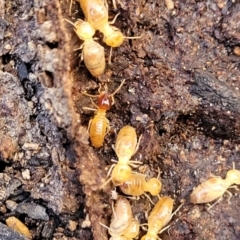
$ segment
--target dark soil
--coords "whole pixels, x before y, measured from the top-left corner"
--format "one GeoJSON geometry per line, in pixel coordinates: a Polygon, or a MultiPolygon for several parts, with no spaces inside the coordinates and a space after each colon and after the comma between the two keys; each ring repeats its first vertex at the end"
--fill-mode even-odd
{"type": "MultiPolygon", "coordinates": [[[[113,19],[116,14],[120,13],[114,25],[121,29],[125,36],[137,36],[141,35],[141,39],[131,40],[126,39],[120,47],[113,50],[112,64],[108,65],[104,75],[97,79],[91,75],[80,60],[80,51],[73,51],[82,44],[75,34],[71,25],[63,20],[66,18],[74,22],[79,18],[85,19],[78,3],[74,1],[69,14],[70,1],[44,0],[22,0],[8,1],[0,0],[0,88],[0,239],[24,239],[5,226],[5,220],[10,216],[15,216],[29,227],[34,239],[87,239],[104,240],[109,238],[107,231],[98,222],[109,225],[112,213],[111,206],[111,192],[114,188],[110,183],[102,190],[98,189],[107,178],[107,172],[116,156],[112,146],[120,129],[127,124],[136,128],[138,136],[143,135],[139,150],[134,157],[144,163],[140,169],[149,177],[157,176],[157,168],[161,168],[162,196],[167,195],[175,200],[174,210],[184,201],[183,206],[171,222],[169,230],[160,235],[162,239],[231,240],[240,239],[240,203],[239,190],[229,189],[233,194],[230,205],[225,197],[208,212],[206,204],[194,205],[190,203],[189,198],[193,188],[213,175],[224,177],[234,161],[236,169],[240,169],[240,55],[238,50],[240,46],[240,2],[223,0],[195,1],[174,1],[174,9],[168,10],[164,2],[159,0],[134,1],[122,0],[117,1],[118,10],[114,12],[112,2],[109,2],[109,18],[113,19]],[[87,128],[89,120],[94,116],[92,111],[83,111],[82,107],[93,107],[89,98],[81,94],[83,90],[96,95],[100,84],[105,81],[111,93],[120,85],[123,78],[127,81],[115,97],[115,105],[106,113],[112,127],[105,139],[103,147],[95,150],[89,142],[87,128]]],[[[131,200],[134,215],[142,223],[146,223],[145,214],[150,208],[149,200],[144,197],[139,200],[131,200]]],[[[104,46],[107,59],[110,51],[109,47],[103,44],[101,34],[97,32],[98,42],[104,46]]],[[[146,232],[141,230],[140,237],[146,232]]],[[[158,198],[152,198],[155,203],[158,198]]]]}

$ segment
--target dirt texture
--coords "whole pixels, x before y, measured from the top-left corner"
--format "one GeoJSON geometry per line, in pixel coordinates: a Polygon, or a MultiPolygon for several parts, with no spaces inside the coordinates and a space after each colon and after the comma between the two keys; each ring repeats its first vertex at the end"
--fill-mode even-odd
{"type": "MultiPolygon", "coordinates": [[[[97,79],[91,75],[80,60],[80,50],[75,51],[82,43],[75,33],[72,26],[64,18],[74,22],[79,18],[85,19],[78,1],[71,2],[66,0],[21,0],[9,1],[0,0],[0,216],[0,239],[27,239],[6,226],[6,219],[11,216],[15,216],[29,228],[33,239],[70,239],[105,240],[110,238],[106,230],[99,222],[109,226],[112,213],[112,185],[108,184],[103,190],[99,188],[107,179],[107,172],[116,156],[112,146],[120,129],[127,124],[133,126],[142,138],[139,149],[133,158],[144,163],[136,171],[146,174],[147,178],[156,177],[160,168],[162,185],[161,196],[171,196],[174,200],[174,209],[184,202],[183,206],[170,223],[170,228],[158,236],[164,240],[171,239],[204,240],[240,240],[240,203],[239,189],[228,189],[233,194],[230,205],[226,196],[208,212],[207,204],[195,205],[190,203],[189,197],[194,187],[214,175],[225,178],[228,170],[232,169],[233,163],[240,171],[240,24],[240,1],[215,0],[199,1],[173,1],[175,7],[169,10],[172,1],[148,0],[117,0],[117,11],[113,7],[113,3],[109,1],[109,19],[120,13],[114,25],[120,29],[125,36],[142,36],[138,39],[125,39],[121,47],[113,49],[113,55],[103,75],[97,79]],[[93,107],[90,98],[80,92],[85,91],[91,94],[98,94],[99,84],[107,84],[110,93],[114,92],[124,78],[126,83],[115,96],[115,104],[107,113],[111,128],[101,148],[96,149],[91,146],[87,129],[89,121],[95,113],[83,109],[83,107],[93,107]]],[[[147,222],[145,214],[152,206],[147,198],[143,197],[138,200],[130,200],[134,215],[142,224],[147,222]]],[[[96,32],[97,41],[105,48],[106,64],[111,49],[103,43],[101,33],[96,32]]],[[[146,232],[141,229],[139,240],[146,232]]],[[[153,197],[151,201],[156,202],[158,197],[153,197]]]]}

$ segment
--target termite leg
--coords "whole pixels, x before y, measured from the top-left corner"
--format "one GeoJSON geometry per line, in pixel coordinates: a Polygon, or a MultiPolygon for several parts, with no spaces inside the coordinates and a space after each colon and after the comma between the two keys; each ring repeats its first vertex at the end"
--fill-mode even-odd
{"type": "Polygon", "coordinates": [[[138,151],[142,137],[142,134],[141,134],[138,140],[138,142],[134,152],[133,155],[138,151]]]}
{"type": "MultiPolygon", "coordinates": [[[[183,202],[171,215],[171,218],[177,213],[184,204],[183,202]]],[[[161,232],[160,231],[160,233],[161,233],[161,232]]]]}
{"type": "Polygon", "coordinates": [[[111,128],[109,122],[108,118],[107,120],[106,118],[107,122],[107,128],[106,135],[110,132],[111,128]]]}
{"type": "MultiPolygon", "coordinates": [[[[170,228],[171,225],[169,223],[169,225],[165,227],[162,229],[161,230],[159,233],[159,234],[163,232],[169,228],[170,228]]],[[[160,240],[161,240],[161,239],[160,238],[160,240]]]]}
{"type": "Polygon", "coordinates": [[[69,14],[71,17],[72,7],[73,0],[70,0],[69,13],[69,14]]]}
{"type": "Polygon", "coordinates": [[[101,185],[100,188],[101,189],[106,185],[113,179],[111,178],[109,178],[106,182],[101,185]]]}
{"type": "Polygon", "coordinates": [[[117,164],[112,164],[112,165],[108,171],[107,176],[108,178],[111,173],[113,169],[116,165],[117,164]]]}
{"type": "Polygon", "coordinates": [[[104,224],[100,222],[99,223],[100,225],[109,230],[109,227],[108,227],[104,224]]]}
{"type": "Polygon", "coordinates": [[[229,204],[231,204],[230,200],[232,196],[232,193],[230,191],[226,190],[226,193],[230,194],[229,195],[228,200],[227,200],[229,204]]]}
{"type": "Polygon", "coordinates": [[[93,101],[91,97],[90,98],[92,105],[98,109],[98,107],[93,101]]]}
{"type": "Polygon", "coordinates": [[[108,64],[111,65],[112,52],[112,48],[111,46],[110,51],[108,59],[108,64]]]}
{"type": "Polygon", "coordinates": [[[117,9],[116,0],[112,0],[113,7],[116,12],[117,9]]]}
{"type": "Polygon", "coordinates": [[[97,109],[86,107],[82,107],[83,111],[84,110],[97,111],[97,109]]]}
{"type": "Polygon", "coordinates": [[[88,132],[89,132],[92,121],[92,119],[90,119],[88,126],[88,130],[87,128],[88,132]]]}
{"type": "MultiPolygon", "coordinates": [[[[129,165],[134,168],[138,168],[139,166],[140,165],[144,163],[137,161],[132,161],[132,160],[128,162],[129,165]]],[[[142,175],[146,176],[143,174],[138,173],[138,174],[142,175]]]]}
{"type": "Polygon", "coordinates": [[[222,200],[222,196],[213,204],[212,205],[208,204],[210,206],[207,208],[207,212],[208,211],[219,202],[222,200]]]}
{"type": "Polygon", "coordinates": [[[66,18],[64,18],[64,22],[65,21],[74,26],[75,28],[75,26],[73,22],[66,18]]]}
{"type": "Polygon", "coordinates": [[[95,95],[89,94],[85,92],[81,92],[83,95],[93,98],[99,97],[99,95],[95,95]]]}
{"type": "MultiPolygon", "coordinates": [[[[84,43],[82,43],[79,48],[75,48],[74,51],[82,50],[84,45],[84,43]]],[[[83,59],[83,57],[81,57],[81,62],[83,59]]]]}
{"type": "Polygon", "coordinates": [[[114,203],[112,201],[112,209],[114,217],[114,219],[118,218],[116,216],[116,214],[114,210],[114,203]]]}

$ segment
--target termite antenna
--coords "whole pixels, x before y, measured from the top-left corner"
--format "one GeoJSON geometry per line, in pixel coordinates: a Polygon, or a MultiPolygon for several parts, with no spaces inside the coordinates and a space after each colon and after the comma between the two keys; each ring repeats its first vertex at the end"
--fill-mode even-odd
{"type": "Polygon", "coordinates": [[[64,21],[68,22],[70,24],[75,27],[75,24],[73,22],[66,18],[64,18],[64,21]]]}
{"type": "Polygon", "coordinates": [[[110,95],[110,96],[114,96],[119,90],[120,92],[120,90],[124,84],[125,83],[125,79],[123,79],[123,80],[117,89],[111,94],[110,95]]]}

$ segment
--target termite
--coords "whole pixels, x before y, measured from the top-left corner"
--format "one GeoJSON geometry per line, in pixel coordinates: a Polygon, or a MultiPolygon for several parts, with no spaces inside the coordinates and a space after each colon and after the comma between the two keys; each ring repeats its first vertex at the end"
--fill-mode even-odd
{"type": "Polygon", "coordinates": [[[7,226],[16,231],[22,234],[28,238],[26,239],[32,239],[32,236],[29,230],[25,224],[20,221],[20,220],[13,216],[12,216],[8,218],[7,217],[6,222],[7,226]]]}
{"type": "Polygon", "coordinates": [[[108,20],[108,6],[105,0],[78,0],[80,3],[80,5],[85,16],[87,22],[89,22],[94,28],[94,29],[98,30],[103,33],[104,37],[103,41],[109,46],[114,47],[118,47],[123,43],[124,39],[125,38],[132,39],[137,38],[141,38],[139,37],[125,37],[122,33],[117,27],[111,26],[109,25],[114,23],[118,14],[111,23],[108,20]]]}
{"type": "Polygon", "coordinates": [[[145,193],[146,192],[151,192],[149,193],[153,196],[157,196],[160,192],[162,185],[158,178],[152,178],[147,181],[146,180],[144,176],[136,173],[137,174],[131,174],[128,180],[127,180],[121,185],[120,186],[121,191],[125,194],[135,196],[139,196],[145,193]]]}
{"type": "Polygon", "coordinates": [[[115,205],[115,208],[113,208],[113,213],[111,221],[110,226],[108,227],[101,223],[100,224],[108,229],[108,231],[111,236],[110,240],[129,240],[134,238],[138,235],[139,231],[139,225],[138,221],[133,218],[131,206],[129,202],[126,198],[120,197],[117,201],[115,205]]]}
{"type": "Polygon", "coordinates": [[[167,229],[165,228],[163,229],[169,222],[174,214],[179,210],[182,205],[183,204],[180,205],[174,213],[172,213],[173,208],[173,204],[174,200],[169,197],[165,196],[158,201],[151,212],[148,218],[148,229],[147,234],[142,237],[141,240],[155,240],[159,239],[157,235],[165,230],[167,229]]]}
{"type": "Polygon", "coordinates": [[[217,203],[225,192],[229,193],[229,194],[231,198],[231,193],[226,190],[232,185],[235,184],[239,185],[240,183],[240,171],[235,169],[235,166],[232,167],[234,168],[228,171],[225,180],[220,177],[213,177],[202,183],[194,189],[190,197],[190,201],[195,204],[208,203],[213,201],[219,198],[219,200],[214,204],[211,207],[217,203]]]}
{"type": "Polygon", "coordinates": [[[123,80],[119,87],[111,94],[108,94],[108,90],[106,84],[105,86],[105,90],[101,92],[101,86],[99,89],[99,95],[91,95],[84,92],[83,93],[84,95],[92,97],[98,97],[97,105],[93,102],[91,97],[92,104],[96,107],[96,109],[88,108],[84,107],[83,109],[96,111],[94,118],[90,120],[88,130],[89,130],[89,134],[92,145],[96,148],[100,148],[103,144],[105,136],[109,128],[109,121],[106,117],[106,111],[109,110],[114,103],[114,95],[120,90],[123,85],[125,81],[126,80],[123,80]]]}
{"type": "Polygon", "coordinates": [[[131,175],[132,171],[132,168],[128,165],[133,165],[134,161],[130,161],[131,157],[137,152],[140,142],[141,138],[141,136],[137,142],[137,136],[136,132],[134,128],[128,125],[122,128],[119,132],[116,140],[115,147],[114,149],[117,156],[118,160],[117,164],[113,164],[109,171],[108,176],[112,169],[112,171],[111,176],[108,181],[105,182],[100,188],[104,187],[111,179],[115,186],[118,186],[122,184],[127,180],[128,180],[131,175]]]}
{"type": "Polygon", "coordinates": [[[73,23],[65,18],[65,20],[74,26],[74,30],[79,38],[85,42],[77,49],[82,49],[81,61],[82,60],[83,60],[86,67],[89,71],[94,77],[98,77],[103,74],[103,73],[105,69],[105,56],[104,49],[100,44],[95,41],[94,41],[93,37],[95,33],[95,29],[93,28],[89,22],[84,21],[80,19],[73,23]]]}

